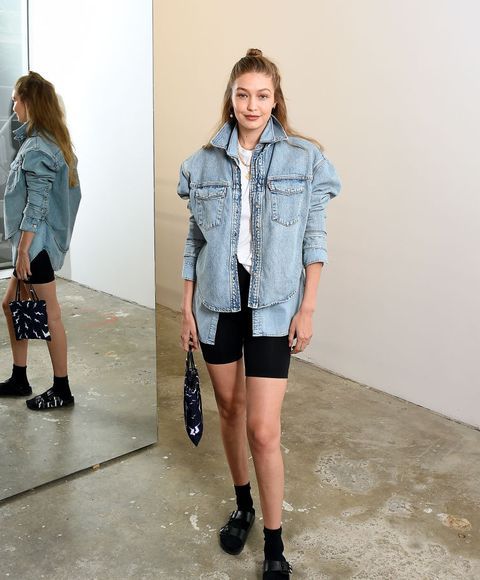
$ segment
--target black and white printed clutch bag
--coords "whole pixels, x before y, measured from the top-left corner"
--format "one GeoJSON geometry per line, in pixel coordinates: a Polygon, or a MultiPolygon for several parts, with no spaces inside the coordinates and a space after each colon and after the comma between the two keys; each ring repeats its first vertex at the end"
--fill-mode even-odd
{"type": "Polygon", "coordinates": [[[39,299],[31,283],[29,285],[29,298],[26,300],[20,300],[20,279],[17,283],[15,300],[11,301],[9,305],[12,315],[13,324],[17,340],[28,339],[40,339],[50,341],[51,337],[49,330],[46,303],[45,301],[39,299]]]}
{"type": "Polygon", "coordinates": [[[186,363],[184,385],[184,419],[186,431],[188,436],[194,445],[198,446],[203,434],[203,417],[201,396],[200,387],[200,383],[197,369],[194,360],[193,353],[190,349],[186,358],[186,363]]]}

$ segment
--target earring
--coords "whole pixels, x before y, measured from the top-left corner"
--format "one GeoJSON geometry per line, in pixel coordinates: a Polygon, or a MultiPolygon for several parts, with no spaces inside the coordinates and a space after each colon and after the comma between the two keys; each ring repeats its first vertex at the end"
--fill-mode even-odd
{"type": "Polygon", "coordinates": [[[233,118],[233,113],[230,113],[229,117],[232,118],[233,118]]]}

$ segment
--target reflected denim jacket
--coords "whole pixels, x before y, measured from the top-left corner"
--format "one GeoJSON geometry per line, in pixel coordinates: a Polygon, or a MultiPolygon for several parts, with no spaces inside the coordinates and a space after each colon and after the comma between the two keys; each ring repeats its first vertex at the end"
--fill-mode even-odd
{"type": "MultiPolygon", "coordinates": [[[[333,166],[316,146],[303,138],[288,136],[279,122],[271,116],[252,155],[250,190],[252,241],[252,266],[247,307],[252,309],[253,336],[284,336],[288,334],[291,320],[301,304],[305,279],[304,268],[314,262],[327,262],[325,211],[328,201],[339,193],[340,183],[333,166]]],[[[241,210],[241,175],[238,154],[238,133],[236,123],[226,123],[212,140],[209,147],[201,149],[182,163],[177,193],[181,198],[186,199],[191,213],[184,254],[182,278],[196,281],[193,308],[201,342],[214,344],[219,312],[239,312],[241,308],[236,256],[241,210]]]]}
{"type": "Polygon", "coordinates": [[[12,261],[15,266],[18,247],[22,231],[35,232],[29,251],[29,257],[31,261],[44,249],[48,252],[53,269],[58,270],[63,264],[65,255],[69,248],[73,228],[81,197],[80,186],[69,187],[69,170],[59,146],[34,131],[30,137],[27,136],[27,122],[14,131],[14,138],[22,144],[11,166],[5,189],[4,206],[5,239],[11,240],[12,248],[12,261]]]}

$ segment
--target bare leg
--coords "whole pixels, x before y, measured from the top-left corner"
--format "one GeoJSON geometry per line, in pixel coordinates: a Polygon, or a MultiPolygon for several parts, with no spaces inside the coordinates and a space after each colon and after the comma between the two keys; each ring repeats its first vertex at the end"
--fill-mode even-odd
{"type": "Polygon", "coordinates": [[[246,395],[243,358],[235,362],[224,364],[206,364],[212,382],[220,418],[221,433],[226,456],[233,479],[234,485],[244,485],[249,482],[246,428],[246,395]]]}
{"type": "Polygon", "coordinates": [[[259,490],[261,504],[265,528],[276,529],[281,526],[281,521],[284,491],[284,469],[280,446],[281,427],[280,418],[282,404],[287,384],[287,379],[247,377],[246,381],[247,403],[247,430],[250,447],[253,457],[259,490]]]}
{"type": "MultiPolygon", "coordinates": [[[[13,358],[13,363],[18,366],[25,367],[27,363],[28,339],[16,340],[11,313],[8,303],[15,299],[17,280],[16,278],[12,276],[9,281],[2,304],[3,311],[6,318],[7,326],[9,334],[11,347],[13,358]]],[[[24,285],[22,284],[22,291],[23,289],[24,285]]]]}
{"type": "Polygon", "coordinates": [[[50,356],[53,368],[54,376],[61,377],[67,376],[68,372],[67,365],[67,345],[66,336],[61,316],[61,310],[57,299],[56,290],[56,282],[54,281],[44,284],[39,284],[34,286],[36,292],[39,298],[45,300],[47,306],[48,324],[52,340],[47,342],[50,356]]]}

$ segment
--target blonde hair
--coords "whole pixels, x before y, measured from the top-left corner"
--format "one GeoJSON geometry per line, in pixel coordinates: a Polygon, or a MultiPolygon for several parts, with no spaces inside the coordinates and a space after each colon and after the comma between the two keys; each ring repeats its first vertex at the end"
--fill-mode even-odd
{"type": "Polygon", "coordinates": [[[242,58],[233,66],[227,86],[224,94],[221,118],[216,129],[215,134],[227,122],[232,121],[233,108],[231,100],[233,87],[234,83],[241,75],[252,72],[264,74],[271,78],[274,88],[274,98],[276,105],[272,112],[283,127],[287,135],[292,136],[301,137],[308,140],[313,143],[321,150],[323,150],[322,145],[315,139],[304,136],[293,130],[288,121],[287,109],[281,85],[281,77],[277,66],[271,60],[264,56],[261,50],[257,49],[249,49],[244,57],[242,58]]]}
{"type": "Polygon", "coordinates": [[[76,161],[70,136],[54,85],[37,73],[31,71],[26,75],[21,77],[17,80],[14,89],[19,98],[24,102],[28,110],[28,118],[27,135],[30,136],[34,130],[46,138],[56,143],[60,149],[69,168],[69,184],[71,188],[78,184],[76,169],[76,161]]]}

